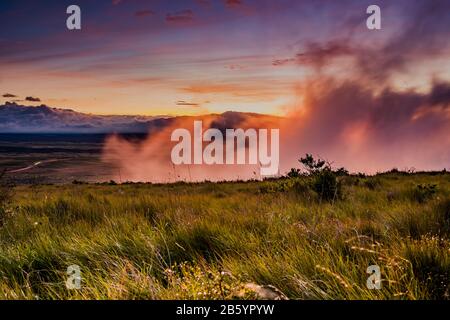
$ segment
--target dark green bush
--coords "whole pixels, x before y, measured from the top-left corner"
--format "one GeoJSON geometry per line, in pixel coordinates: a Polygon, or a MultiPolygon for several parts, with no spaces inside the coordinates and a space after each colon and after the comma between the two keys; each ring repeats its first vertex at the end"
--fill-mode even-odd
{"type": "Polygon", "coordinates": [[[363,185],[370,190],[374,190],[380,188],[382,184],[380,180],[380,179],[371,177],[373,178],[368,178],[368,179],[364,181],[363,185]]]}
{"type": "Polygon", "coordinates": [[[416,201],[420,203],[423,203],[433,198],[435,195],[437,191],[437,185],[433,184],[421,184],[419,185],[418,185],[411,191],[410,196],[411,200],[416,201]]]}
{"type": "MultiPolygon", "coordinates": [[[[332,170],[331,164],[321,159],[316,159],[310,154],[306,154],[304,158],[299,159],[299,162],[303,165],[312,181],[311,185],[311,189],[317,193],[320,200],[330,201],[334,201],[342,198],[342,183],[338,180],[337,176],[348,176],[348,172],[345,168],[341,168],[335,171],[332,170]]],[[[304,186],[300,187],[304,189],[304,186]]]]}
{"type": "Polygon", "coordinates": [[[302,174],[300,169],[296,168],[291,168],[291,170],[287,173],[287,177],[290,178],[297,178],[301,176],[302,174]]]}
{"type": "Polygon", "coordinates": [[[342,167],[338,169],[333,172],[338,176],[347,176],[349,175],[349,171],[343,167],[342,167]]]}
{"type": "Polygon", "coordinates": [[[335,173],[329,168],[325,168],[319,172],[314,173],[312,186],[314,191],[319,195],[320,199],[327,201],[332,201],[337,200],[342,198],[342,187],[340,182],[337,178],[335,173]]]}
{"type": "Polygon", "coordinates": [[[75,179],[75,180],[72,181],[72,184],[77,185],[81,185],[86,184],[86,182],[80,181],[75,179]]]}

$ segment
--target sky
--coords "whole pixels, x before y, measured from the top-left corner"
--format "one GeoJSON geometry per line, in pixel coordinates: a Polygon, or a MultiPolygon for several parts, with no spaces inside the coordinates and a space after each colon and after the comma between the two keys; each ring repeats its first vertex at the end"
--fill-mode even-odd
{"type": "Polygon", "coordinates": [[[324,0],[311,1],[297,0],[172,0],[100,0],[96,1],[76,0],[67,1],[3,0],[0,4],[0,85],[3,102],[12,100],[25,101],[28,106],[44,104],[95,114],[190,115],[225,112],[229,110],[284,115],[299,107],[307,94],[301,90],[312,78],[361,79],[372,89],[380,91],[387,87],[393,90],[427,92],[435,81],[450,81],[449,36],[449,0],[424,1],[324,0]],[[366,8],[375,2],[382,9],[382,30],[368,30],[366,26],[366,8]],[[66,27],[66,8],[72,4],[80,5],[82,15],[82,30],[69,31],[66,27]]]}
{"type": "MultiPolygon", "coordinates": [[[[250,112],[279,116],[281,173],[298,164],[299,155],[310,153],[333,162],[333,166],[344,166],[353,172],[374,172],[392,169],[439,170],[450,167],[450,0],[276,0],[103,0],[93,1],[81,0],[61,1],[1,0],[0,5],[0,102],[11,101],[30,106],[46,105],[99,115],[188,115],[199,116],[229,111],[250,112]],[[70,31],[66,29],[66,8],[73,4],[79,5],[82,13],[82,30],[70,31]],[[374,4],[381,8],[381,30],[369,30],[366,25],[368,7],[374,4]]],[[[121,168],[122,174],[134,180],[153,177],[156,171],[171,171],[168,136],[173,128],[169,127],[143,142],[135,143],[112,137],[105,145],[104,158],[121,168]]],[[[228,113],[232,124],[242,127],[266,128],[272,119],[228,113]]],[[[235,168],[227,173],[214,169],[207,176],[235,178],[235,168]]],[[[174,122],[176,126],[192,127],[191,119],[184,118],[174,122]]],[[[244,171],[251,178],[253,169],[244,171]]],[[[199,166],[198,173],[207,172],[199,166]]]]}

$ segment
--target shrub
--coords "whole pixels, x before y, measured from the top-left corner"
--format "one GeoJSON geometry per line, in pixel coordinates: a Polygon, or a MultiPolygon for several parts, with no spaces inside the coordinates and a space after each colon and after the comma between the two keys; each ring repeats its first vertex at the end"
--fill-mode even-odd
{"type": "Polygon", "coordinates": [[[287,177],[290,178],[297,178],[301,176],[301,170],[297,168],[291,168],[291,170],[287,173],[287,177]]]}
{"type": "Polygon", "coordinates": [[[433,198],[437,191],[437,185],[433,184],[419,184],[411,191],[410,196],[411,199],[420,203],[423,203],[433,198]]]}
{"type": "Polygon", "coordinates": [[[311,189],[311,182],[304,179],[296,179],[294,182],[292,187],[296,194],[305,194],[309,193],[311,189]]]}
{"type": "Polygon", "coordinates": [[[338,176],[347,176],[349,175],[349,171],[343,167],[340,168],[336,170],[335,169],[335,174],[338,176]]]}
{"type": "Polygon", "coordinates": [[[361,180],[360,178],[356,176],[348,175],[349,176],[345,176],[340,180],[342,183],[342,185],[351,186],[357,186],[361,185],[361,180]]]}
{"type": "Polygon", "coordinates": [[[378,178],[368,178],[368,179],[364,181],[364,186],[370,190],[374,190],[380,187],[381,187],[382,183],[381,182],[378,178]]]}
{"type": "Polygon", "coordinates": [[[303,165],[310,175],[320,172],[325,169],[330,167],[328,166],[324,160],[320,159],[314,159],[314,157],[310,154],[306,154],[306,156],[305,157],[300,159],[299,162],[303,165]]]}
{"type": "Polygon", "coordinates": [[[306,154],[306,156],[298,161],[305,167],[308,172],[310,177],[312,177],[312,188],[319,196],[321,200],[329,201],[333,201],[342,198],[342,186],[341,182],[337,180],[337,175],[348,175],[348,170],[341,168],[335,172],[332,169],[330,164],[325,161],[321,159],[316,159],[310,154],[306,154]]]}
{"type": "Polygon", "coordinates": [[[316,172],[313,177],[313,190],[319,195],[320,199],[327,201],[333,201],[342,198],[342,188],[341,184],[338,180],[335,173],[329,168],[325,168],[319,172],[316,172]]]}
{"type": "Polygon", "coordinates": [[[75,180],[72,181],[72,184],[76,185],[80,185],[87,184],[85,182],[81,181],[75,179],[75,180]]]}

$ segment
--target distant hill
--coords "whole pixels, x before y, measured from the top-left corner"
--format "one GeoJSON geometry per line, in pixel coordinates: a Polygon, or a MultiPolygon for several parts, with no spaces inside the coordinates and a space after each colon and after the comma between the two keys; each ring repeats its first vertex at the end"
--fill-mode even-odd
{"type": "MultiPolygon", "coordinates": [[[[156,116],[109,115],[98,115],[81,113],[69,109],[53,108],[45,105],[37,106],[26,106],[13,103],[7,102],[3,105],[0,105],[0,133],[114,133],[147,133],[160,128],[164,128],[179,120],[187,120],[195,117],[183,116],[178,117],[156,116]]],[[[194,118],[199,119],[207,119],[211,120],[211,127],[222,129],[242,127],[243,129],[254,123],[256,128],[263,123],[271,123],[278,120],[279,118],[272,116],[250,113],[234,112],[230,111],[219,115],[213,114],[194,118]]]]}
{"type": "Polygon", "coordinates": [[[154,120],[164,118],[162,117],[119,115],[97,115],[81,113],[68,109],[52,108],[46,105],[36,106],[25,106],[7,102],[5,105],[0,105],[0,133],[98,133],[121,132],[126,133],[131,132],[135,133],[146,132],[151,127],[154,120]]]}

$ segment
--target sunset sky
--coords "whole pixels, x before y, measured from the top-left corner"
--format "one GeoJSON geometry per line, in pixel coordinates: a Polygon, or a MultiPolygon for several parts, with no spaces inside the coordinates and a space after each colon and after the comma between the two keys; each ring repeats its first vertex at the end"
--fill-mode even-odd
{"type": "Polygon", "coordinates": [[[0,1],[0,74],[1,102],[35,98],[20,104],[33,105],[45,104],[95,114],[193,114],[218,113],[230,110],[286,115],[292,107],[301,106],[305,93],[304,82],[318,76],[336,79],[357,79],[375,91],[389,88],[398,92],[412,91],[424,93],[429,91],[434,81],[450,81],[449,26],[450,1],[387,1],[359,0],[355,1],[251,0],[187,0],[181,1],[153,0],[45,1],[0,1]],[[82,9],[82,31],[66,30],[66,7],[77,3],[82,9]],[[366,7],[376,3],[382,8],[382,30],[373,31],[366,29],[366,7]]]}

